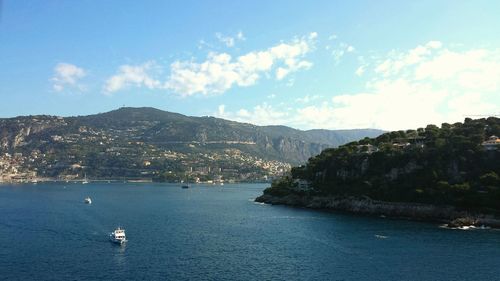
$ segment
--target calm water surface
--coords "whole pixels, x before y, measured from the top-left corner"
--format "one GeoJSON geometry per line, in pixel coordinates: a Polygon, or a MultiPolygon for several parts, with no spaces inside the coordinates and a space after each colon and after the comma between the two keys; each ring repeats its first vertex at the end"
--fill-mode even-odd
{"type": "Polygon", "coordinates": [[[0,280],[7,280],[431,280],[500,280],[500,230],[459,231],[443,229],[434,224],[318,212],[309,210],[257,204],[252,201],[267,185],[238,184],[221,186],[195,185],[190,189],[181,189],[179,185],[163,184],[73,184],[0,185],[0,280]],[[113,245],[108,240],[108,234],[118,225],[125,227],[129,242],[124,246],[113,245]],[[93,205],[85,205],[82,200],[89,195],[93,201],[93,205]]]}

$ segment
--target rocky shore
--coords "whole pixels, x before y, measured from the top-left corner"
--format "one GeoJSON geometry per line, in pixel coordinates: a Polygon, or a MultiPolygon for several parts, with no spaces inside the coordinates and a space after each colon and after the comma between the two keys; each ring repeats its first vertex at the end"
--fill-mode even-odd
{"type": "Polygon", "coordinates": [[[276,205],[284,205],[314,209],[349,212],[356,214],[380,216],[418,220],[439,222],[447,224],[448,227],[454,227],[483,226],[487,227],[500,228],[500,219],[491,215],[470,212],[459,210],[452,206],[439,206],[427,204],[377,201],[366,197],[362,198],[346,197],[342,198],[334,197],[312,196],[302,196],[295,194],[290,194],[283,196],[276,196],[265,194],[256,198],[255,201],[258,202],[276,205]]]}

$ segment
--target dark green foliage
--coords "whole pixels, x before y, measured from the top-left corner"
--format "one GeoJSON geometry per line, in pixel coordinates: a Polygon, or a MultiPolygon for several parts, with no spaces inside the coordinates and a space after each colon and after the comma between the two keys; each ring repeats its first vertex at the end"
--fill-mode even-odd
{"type": "Polygon", "coordinates": [[[294,192],[294,187],[296,187],[296,185],[293,181],[293,180],[290,176],[287,176],[280,178],[272,182],[272,187],[264,190],[264,194],[268,195],[277,196],[284,196],[294,192]]]}
{"type": "Polygon", "coordinates": [[[335,149],[327,149],[317,156],[310,158],[307,164],[292,169],[292,177],[296,179],[305,179],[311,182],[315,192],[332,195],[368,196],[374,199],[389,201],[416,202],[438,204],[448,204],[469,209],[500,210],[500,146],[495,150],[486,150],[481,143],[493,135],[500,135],[500,119],[496,118],[474,120],[466,119],[464,123],[444,124],[440,127],[429,125],[424,129],[389,132],[373,138],[350,143],[335,149]],[[376,146],[378,151],[368,151],[368,144],[376,146]]]}

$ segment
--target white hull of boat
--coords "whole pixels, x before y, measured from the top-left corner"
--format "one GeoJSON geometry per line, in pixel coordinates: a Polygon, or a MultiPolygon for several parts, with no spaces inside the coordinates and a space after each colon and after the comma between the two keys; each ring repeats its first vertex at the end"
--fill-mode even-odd
{"type": "Polygon", "coordinates": [[[115,239],[110,235],[110,241],[113,243],[121,245],[127,242],[127,240],[115,239]]]}

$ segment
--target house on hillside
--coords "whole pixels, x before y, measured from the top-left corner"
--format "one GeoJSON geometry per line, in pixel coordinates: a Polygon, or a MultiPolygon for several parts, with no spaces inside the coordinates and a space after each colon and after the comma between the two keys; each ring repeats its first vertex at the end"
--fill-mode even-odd
{"type": "Polygon", "coordinates": [[[403,149],[409,147],[411,144],[408,142],[396,142],[392,143],[393,147],[395,147],[403,149]]]}
{"type": "Polygon", "coordinates": [[[366,145],[357,145],[358,153],[363,153],[370,154],[379,151],[378,147],[375,146],[370,144],[366,144],[366,145]]]}
{"type": "Polygon", "coordinates": [[[484,141],[482,144],[485,150],[497,150],[500,146],[500,138],[494,135],[491,136],[487,139],[489,140],[484,141]]]}
{"type": "Polygon", "coordinates": [[[300,190],[308,190],[310,187],[310,182],[308,180],[300,179],[295,179],[294,182],[295,183],[297,184],[297,189],[300,190]]]}

